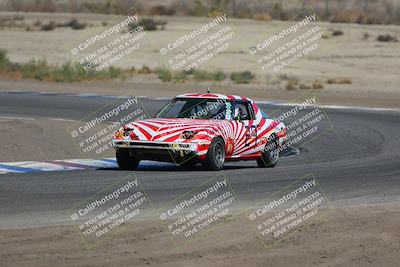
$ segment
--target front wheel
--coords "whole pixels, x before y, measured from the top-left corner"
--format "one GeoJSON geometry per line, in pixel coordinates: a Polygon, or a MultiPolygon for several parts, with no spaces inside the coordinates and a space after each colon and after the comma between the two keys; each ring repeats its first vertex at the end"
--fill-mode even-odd
{"type": "Polygon", "coordinates": [[[223,167],[225,160],[225,146],[224,142],[222,138],[218,137],[219,138],[214,138],[211,143],[207,153],[206,158],[202,163],[205,168],[209,170],[216,171],[221,170],[223,167]]]}
{"type": "Polygon", "coordinates": [[[128,170],[136,170],[138,166],[140,161],[134,157],[134,156],[129,149],[122,148],[118,148],[116,152],[116,157],[118,165],[121,168],[119,169],[128,170]]]}
{"type": "Polygon", "coordinates": [[[263,168],[270,167],[270,168],[275,167],[278,162],[279,158],[279,153],[278,140],[274,137],[272,140],[267,143],[261,156],[261,158],[258,158],[257,161],[258,166],[263,168]]]}

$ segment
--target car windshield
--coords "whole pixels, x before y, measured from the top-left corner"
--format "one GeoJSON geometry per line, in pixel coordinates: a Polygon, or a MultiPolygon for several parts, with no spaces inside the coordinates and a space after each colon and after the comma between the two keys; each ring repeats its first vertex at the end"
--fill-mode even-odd
{"type": "Polygon", "coordinates": [[[168,104],[158,113],[157,118],[179,118],[202,119],[214,119],[219,120],[230,119],[232,106],[230,102],[220,99],[191,98],[178,98],[173,100],[168,104]]]}

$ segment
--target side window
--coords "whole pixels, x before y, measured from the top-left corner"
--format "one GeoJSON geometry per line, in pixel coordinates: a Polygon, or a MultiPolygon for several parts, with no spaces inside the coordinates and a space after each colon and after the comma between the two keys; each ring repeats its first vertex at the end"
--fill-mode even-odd
{"type": "Polygon", "coordinates": [[[242,121],[245,120],[253,120],[254,118],[254,116],[252,108],[249,102],[236,102],[235,105],[235,113],[238,113],[236,114],[235,115],[235,119],[238,120],[242,121]]]}
{"type": "Polygon", "coordinates": [[[269,119],[269,117],[262,109],[261,111],[262,117],[265,119],[269,119]]]}

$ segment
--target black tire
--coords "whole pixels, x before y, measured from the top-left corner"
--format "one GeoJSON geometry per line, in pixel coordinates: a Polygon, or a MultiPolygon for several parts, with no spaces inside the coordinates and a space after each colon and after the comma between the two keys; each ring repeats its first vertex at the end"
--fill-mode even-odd
{"type": "Polygon", "coordinates": [[[136,170],[139,164],[140,160],[136,159],[129,149],[119,148],[116,152],[116,157],[118,165],[121,168],[119,169],[128,170],[136,170]]]}
{"type": "Polygon", "coordinates": [[[274,135],[273,138],[267,143],[263,152],[260,158],[257,159],[257,163],[259,167],[266,168],[272,168],[276,166],[278,162],[279,158],[279,152],[278,141],[277,139],[274,135]]]}
{"type": "Polygon", "coordinates": [[[213,139],[211,143],[207,153],[206,158],[202,163],[203,165],[207,170],[218,171],[222,169],[225,161],[225,144],[222,138],[218,137],[213,139]]]}

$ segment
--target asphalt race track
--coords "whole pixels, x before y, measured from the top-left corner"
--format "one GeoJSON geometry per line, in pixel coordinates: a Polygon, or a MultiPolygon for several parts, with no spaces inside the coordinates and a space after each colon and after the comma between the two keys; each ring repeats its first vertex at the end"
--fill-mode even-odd
{"type": "MultiPolygon", "coordinates": [[[[292,182],[309,173],[314,174],[328,198],[334,206],[400,201],[400,113],[395,111],[386,111],[347,109],[326,109],[327,114],[334,125],[333,129],[301,148],[299,155],[282,158],[274,169],[259,169],[254,162],[242,162],[228,163],[222,172],[228,177],[233,189],[237,194],[243,205],[251,207],[252,203],[277,191],[292,182]]],[[[56,223],[69,223],[64,211],[130,173],[114,169],[99,169],[95,170],[32,173],[28,174],[0,174],[0,200],[1,228],[46,225],[56,223]]],[[[79,96],[50,94],[46,95],[26,93],[0,93],[0,116],[39,118],[59,118],[71,120],[79,120],[90,112],[107,104],[111,99],[97,96],[79,96]]],[[[137,170],[136,174],[152,202],[159,207],[192,189],[219,173],[202,171],[200,167],[188,170],[168,164],[159,164],[137,170]]],[[[150,113],[155,112],[167,101],[144,99],[143,102],[150,113]]],[[[267,112],[277,107],[265,104],[260,106],[267,112]]],[[[8,140],[0,140],[4,145],[8,140]]],[[[70,142],[70,140],[60,140],[60,142],[70,142]]]]}

